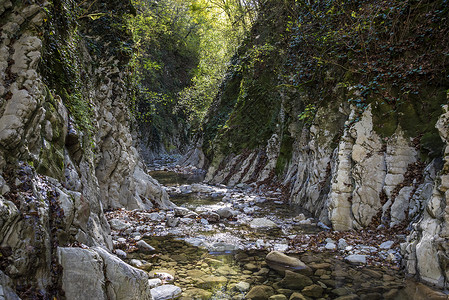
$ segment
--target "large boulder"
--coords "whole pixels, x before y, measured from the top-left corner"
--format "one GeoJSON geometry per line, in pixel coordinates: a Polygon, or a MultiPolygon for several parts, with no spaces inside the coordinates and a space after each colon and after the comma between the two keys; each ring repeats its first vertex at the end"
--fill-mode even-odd
{"type": "Polygon", "coordinates": [[[141,270],[135,268],[127,264],[117,257],[111,254],[102,248],[96,247],[93,249],[100,255],[104,262],[105,267],[104,271],[107,282],[106,287],[108,299],[115,300],[123,299],[134,300],[148,300],[152,299],[148,283],[149,278],[147,273],[141,270]]]}
{"type": "Polygon", "coordinates": [[[307,265],[297,258],[289,256],[281,252],[277,251],[271,251],[266,257],[266,261],[269,267],[273,269],[282,274],[284,274],[285,270],[289,270],[304,274],[311,275],[312,271],[307,265]]]}
{"type": "Polygon", "coordinates": [[[5,274],[1,271],[0,272],[0,299],[5,300],[20,300],[20,299],[14,291],[12,287],[13,285],[11,279],[5,274]]]}
{"type": "Polygon", "coordinates": [[[75,248],[65,248],[59,247],[57,251],[59,264],[63,267],[62,282],[62,289],[64,290],[66,298],[74,300],[103,299],[107,299],[107,296],[105,292],[105,279],[103,270],[104,264],[102,259],[97,252],[89,249],[75,248]]]}

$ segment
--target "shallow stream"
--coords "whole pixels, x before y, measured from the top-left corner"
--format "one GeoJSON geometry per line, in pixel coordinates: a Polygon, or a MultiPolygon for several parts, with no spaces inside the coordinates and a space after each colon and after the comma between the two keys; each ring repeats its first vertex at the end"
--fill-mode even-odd
{"type": "MultiPolygon", "coordinates": [[[[136,259],[144,262],[143,269],[158,274],[171,274],[172,278],[166,281],[183,289],[180,299],[269,299],[275,300],[318,299],[442,299],[445,295],[426,286],[405,278],[401,272],[390,266],[371,266],[344,261],[338,251],[304,251],[296,252],[291,241],[299,235],[311,237],[324,229],[305,218],[295,219],[300,212],[277,200],[276,193],[269,195],[255,195],[252,190],[231,191],[225,187],[213,187],[205,185],[194,185],[202,180],[201,176],[186,175],[163,171],[151,172],[153,177],[166,186],[175,204],[197,214],[193,217],[180,217],[164,215],[165,219],[152,225],[151,231],[153,236],[145,236],[144,240],[156,249],[152,253],[134,252],[129,254],[127,260],[136,259]],[[265,260],[266,255],[273,250],[278,250],[298,258],[311,268],[306,281],[290,276],[285,273],[275,271],[268,266],[265,260]],[[215,214],[210,212],[225,207],[240,211],[229,217],[214,220],[215,214]],[[252,225],[251,219],[264,218],[273,222],[276,226],[259,228],[252,225]],[[169,226],[170,218],[177,221],[169,226]]],[[[387,253],[397,253],[390,249],[387,253]]]]}

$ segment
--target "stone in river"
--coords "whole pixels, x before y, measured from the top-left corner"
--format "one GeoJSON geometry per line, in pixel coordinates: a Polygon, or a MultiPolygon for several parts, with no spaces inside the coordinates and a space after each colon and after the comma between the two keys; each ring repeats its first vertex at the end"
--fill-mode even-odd
{"type": "Polygon", "coordinates": [[[277,225],[272,221],[266,218],[255,218],[249,224],[252,229],[268,229],[277,227],[277,225]]]}
{"type": "Polygon", "coordinates": [[[320,285],[314,284],[304,288],[301,293],[306,296],[314,298],[318,298],[322,296],[323,293],[323,289],[320,285]]]}
{"type": "Polygon", "coordinates": [[[269,298],[269,300],[287,300],[287,297],[285,295],[281,294],[276,294],[278,295],[274,295],[269,298]]]}
{"type": "Polygon", "coordinates": [[[301,290],[307,286],[313,285],[313,281],[308,277],[304,275],[300,274],[287,270],[285,272],[285,276],[279,283],[279,285],[288,289],[301,290]]]}
{"type": "Polygon", "coordinates": [[[281,252],[277,251],[271,251],[266,257],[266,261],[269,267],[277,271],[282,274],[284,274],[285,270],[290,270],[306,274],[311,274],[312,270],[300,260],[297,258],[289,256],[281,252]]]}
{"type": "Polygon", "coordinates": [[[137,246],[139,250],[146,252],[150,252],[155,251],[155,248],[150,245],[143,240],[141,240],[137,242],[136,245],[137,246]]]}
{"type": "Polygon", "coordinates": [[[350,256],[345,257],[346,260],[352,263],[358,263],[365,264],[366,262],[366,255],[362,255],[354,254],[352,255],[348,255],[350,256]]]}
{"type": "Polygon", "coordinates": [[[240,281],[242,282],[237,283],[234,287],[234,289],[240,292],[247,292],[249,290],[250,286],[250,284],[246,282],[240,281]]]}
{"type": "Polygon", "coordinates": [[[254,286],[248,293],[246,296],[246,299],[255,300],[266,300],[271,296],[274,294],[273,288],[269,286],[261,285],[257,285],[259,286],[254,286]]]}

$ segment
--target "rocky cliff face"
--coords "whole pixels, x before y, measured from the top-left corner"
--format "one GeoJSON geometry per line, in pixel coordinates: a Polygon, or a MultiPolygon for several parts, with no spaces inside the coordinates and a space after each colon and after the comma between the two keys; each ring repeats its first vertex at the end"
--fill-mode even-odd
{"type": "MultiPolygon", "coordinates": [[[[373,34],[373,30],[385,30],[373,20],[369,35],[377,38],[373,45],[363,39],[361,66],[356,69],[359,44],[347,35],[333,45],[334,37],[349,31],[345,12],[353,10],[352,20],[364,20],[364,13],[376,6],[382,12],[382,4],[378,1],[344,8],[340,14],[337,6],[297,4],[283,4],[267,1],[251,36],[242,46],[228,75],[221,92],[209,112],[200,141],[185,159],[185,163],[194,163],[208,167],[207,181],[231,185],[256,182],[260,186],[271,185],[286,191],[292,205],[298,205],[336,230],[349,230],[365,228],[408,227],[410,232],[402,247],[408,272],[439,286],[447,286],[447,243],[446,180],[447,148],[447,113],[440,109],[447,101],[446,91],[449,85],[442,70],[429,70],[429,78],[424,74],[400,73],[397,68],[382,66],[381,56],[391,61],[391,66],[401,64],[409,67],[428,54],[426,46],[414,38],[425,25],[427,32],[432,32],[432,25],[424,21],[426,16],[436,16],[445,3],[435,0],[426,7],[409,5],[398,9],[406,11],[417,22],[399,30],[402,38],[385,40],[381,33],[373,34]],[[412,40],[416,42],[412,52],[399,47],[412,40]],[[322,53],[335,48],[328,58],[337,57],[342,59],[328,62],[322,53]],[[395,55],[386,54],[380,45],[384,42],[390,45],[389,51],[397,51],[395,55]],[[337,26],[334,32],[324,32],[333,26],[337,26]],[[367,71],[363,68],[372,64],[376,66],[367,71]],[[402,76],[409,76],[402,82],[402,76]]],[[[435,40],[436,35],[424,35],[437,53],[445,47],[435,40]]],[[[385,14],[383,26],[388,28],[389,20],[385,14]]],[[[358,34],[363,37],[364,32],[361,28],[358,34]]]]}
{"type": "Polygon", "coordinates": [[[100,299],[119,299],[124,293],[131,299],[150,299],[146,273],[122,263],[106,251],[112,248],[109,226],[103,214],[104,210],[113,208],[146,209],[157,206],[170,206],[166,192],[147,174],[136,150],[130,129],[131,122],[127,106],[129,74],[126,67],[129,55],[124,46],[130,38],[122,28],[124,14],[133,12],[129,1],[85,1],[80,4],[70,1],[7,1],[0,2],[1,28],[0,55],[0,230],[0,289],[5,299],[65,297],[72,299],[91,299],[93,292],[100,299]],[[99,280],[86,281],[85,274],[98,274],[99,280]]]}

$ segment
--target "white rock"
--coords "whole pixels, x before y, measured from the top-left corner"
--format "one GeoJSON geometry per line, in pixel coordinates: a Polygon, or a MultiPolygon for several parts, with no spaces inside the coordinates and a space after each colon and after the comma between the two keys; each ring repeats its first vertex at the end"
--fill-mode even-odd
{"type": "Polygon", "coordinates": [[[240,281],[242,282],[237,283],[234,287],[234,289],[240,292],[247,292],[249,290],[250,286],[250,284],[246,282],[240,281]]]}
{"type": "Polygon", "coordinates": [[[113,230],[121,231],[129,228],[131,225],[122,221],[118,219],[113,219],[109,221],[110,225],[113,230]]]}
{"type": "Polygon", "coordinates": [[[127,257],[127,253],[124,251],[120,249],[116,249],[115,252],[116,255],[121,258],[125,258],[127,257]]]}
{"type": "Polygon", "coordinates": [[[348,246],[348,245],[345,239],[341,238],[340,238],[338,242],[338,249],[343,250],[347,248],[348,246]]]}
{"type": "Polygon", "coordinates": [[[325,246],[326,249],[329,250],[335,250],[337,247],[335,243],[328,242],[325,246]]]}
{"type": "Polygon", "coordinates": [[[275,244],[273,248],[274,251],[284,252],[288,250],[289,247],[288,244],[275,244]]]}
{"type": "Polygon", "coordinates": [[[130,264],[135,267],[140,267],[144,264],[139,260],[135,259],[131,259],[130,264]]]}
{"type": "Polygon", "coordinates": [[[394,243],[394,241],[385,241],[387,242],[383,242],[379,247],[380,249],[384,249],[386,250],[391,248],[394,243]]]}
{"type": "Polygon", "coordinates": [[[154,288],[158,286],[161,286],[162,284],[162,280],[158,278],[148,279],[148,284],[150,288],[154,288]]]}
{"type": "Polygon", "coordinates": [[[143,240],[139,240],[136,244],[139,250],[149,252],[155,251],[155,248],[150,245],[143,240]]]}
{"type": "Polygon", "coordinates": [[[255,218],[249,224],[252,229],[265,229],[274,228],[278,226],[272,221],[266,218],[255,218]]]}
{"type": "Polygon", "coordinates": [[[162,285],[151,289],[151,294],[153,298],[153,300],[166,300],[175,299],[180,296],[182,292],[181,288],[178,287],[173,285],[162,285]]]}
{"type": "Polygon", "coordinates": [[[344,258],[348,261],[354,263],[359,263],[366,264],[366,255],[363,255],[353,254],[346,257],[344,258]]]}

